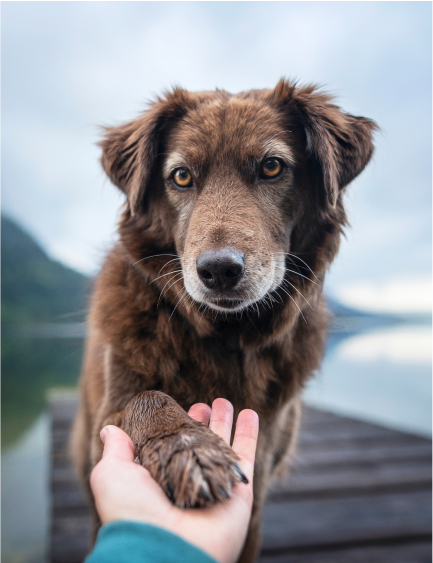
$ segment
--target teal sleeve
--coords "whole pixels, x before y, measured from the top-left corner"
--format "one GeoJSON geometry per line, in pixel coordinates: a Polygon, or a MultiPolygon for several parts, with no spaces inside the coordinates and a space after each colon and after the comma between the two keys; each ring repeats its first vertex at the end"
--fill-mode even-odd
{"type": "Polygon", "coordinates": [[[190,544],[181,538],[163,529],[151,525],[128,521],[117,521],[103,526],[100,530],[92,553],[86,558],[85,563],[209,563],[217,563],[214,559],[198,548],[190,544]]]}

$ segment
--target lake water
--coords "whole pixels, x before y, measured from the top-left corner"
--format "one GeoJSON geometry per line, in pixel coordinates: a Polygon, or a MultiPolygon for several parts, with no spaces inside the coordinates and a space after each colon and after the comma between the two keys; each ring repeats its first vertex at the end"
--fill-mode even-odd
{"type": "Polygon", "coordinates": [[[83,338],[22,338],[7,336],[6,329],[2,335],[2,429],[2,470],[1,479],[2,489],[1,524],[2,530],[1,559],[3,563],[44,563],[47,559],[47,547],[49,524],[49,496],[48,492],[49,460],[49,425],[46,410],[46,394],[50,388],[58,386],[75,387],[80,370],[83,348],[83,338]]]}
{"type": "Polygon", "coordinates": [[[386,329],[378,329],[342,340],[327,353],[320,374],[309,385],[304,395],[305,401],[315,406],[416,434],[431,436],[432,430],[432,332],[431,324],[419,325],[404,324],[386,329]]]}
{"type": "MultiPolygon", "coordinates": [[[[3,342],[2,377],[2,435],[4,442],[2,449],[2,563],[46,563],[49,525],[49,423],[44,407],[44,398],[49,388],[56,386],[74,386],[79,372],[83,341],[77,338],[62,339],[38,338],[3,342]]],[[[350,336],[343,333],[331,334],[326,356],[320,374],[309,383],[304,396],[307,403],[321,408],[367,420],[398,429],[427,436],[431,434],[432,411],[431,356],[432,331],[431,323],[423,324],[402,324],[369,330],[350,336]]]]}

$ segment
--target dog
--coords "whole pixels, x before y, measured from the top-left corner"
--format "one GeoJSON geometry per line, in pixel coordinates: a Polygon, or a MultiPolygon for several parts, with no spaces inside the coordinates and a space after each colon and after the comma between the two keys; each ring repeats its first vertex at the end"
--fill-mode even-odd
{"type": "MultiPolygon", "coordinates": [[[[75,462],[87,490],[89,473],[103,453],[99,433],[104,424],[113,424],[126,428],[139,410],[136,397],[148,391],[164,391],[186,410],[195,402],[209,403],[222,396],[233,403],[235,417],[244,407],[254,409],[261,418],[254,483],[254,505],[250,528],[240,562],[253,562],[260,546],[260,514],[271,479],[284,472],[295,449],[301,411],[301,393],[306,382],[320,367],[326,339],[327,313],[322,288],[326,271],[337,253],[347,219],[343,204],[344,189],[365,167],[373,155],[373,135],[378,126],[370,119],[349,115],[333,104],[332,98],[314,86],[301,87],[283,79],[273,89],[248,91],[233,95],[221,90],[192,93],[177,87],[156,100],[139,118],[122,126],[105,128],[101,163],[110,180],[127,196],[119,224],[119,240],[107,257],[96,280],[88,320],[89,329],[81,385],[81,403],[74,430],[73,447],[75,462]]],[[[206,440],[198,437],[199,430],[192,425],[184,442],[185,454],[198,458],[207,452],[206,440]]],[[[144,435],[143,420],[133,419],[136,445],[144,435]]],[[[170,432],[182,434],[184,426],[173,422],[170,432]]],[[[176,481],[176,470],[158,468],[176,481]]],[[[205,480],[211,488],[215,478],[211,469],[205,480]]],[[[194,505],[188,498],[174,499],[184,506],[194,505]]],[[[243,478],[234,474],[226,481],[232,483],[243,478]]],[[[225,471],[236,473],[232,459],[225,471]]],[[[194,479],[204,479],[198,470],[194,479]]]]}

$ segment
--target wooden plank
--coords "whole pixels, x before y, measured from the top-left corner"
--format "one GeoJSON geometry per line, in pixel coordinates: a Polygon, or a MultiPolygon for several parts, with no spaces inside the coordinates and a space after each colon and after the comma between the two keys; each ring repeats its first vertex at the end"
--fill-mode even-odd
{"type": "Polygon", "coordinates": [[[307,425],[316,423],[320,425],[328,421],[333,420],[338,420],[344,417],[334,413],[325,410],[319,409],[306,405],[304,405],[303,408],[302,421],[303,425],[307,425]]]}
{"type": "Polygon", "coordinates": [[[385,427],[381,425],[316,409],[305,405],[303,408],[300,438],[300,443],[307,446],[311,442],[325,441],[329,439],[333,441],[337,439],[347,439],[347,435],[351,439],[362,439],[371,438],[376,439],[385,438],[410,443],[422,443],[428,441],[426,438],[406,432],[385,427]]]}
{"type": "Polygon", "coordinates": [[[427,489],[431,488],[432,474],[431,458],[421,459],[415,459],[385,460],[372,463],[344,464],[345,463],[315,467],[307,466],[294,468],[287,479],[273,484],[269,494],[271,499],[308,495],[322,496],[331,493],[342,493],[351,494],[360,491],[370,492],[374,491],[420,489],[427,489]]]}
{"type": "Polygon", "coordinates": [[[69,534],[78,534],[76,533],[84,534],[85,538],[84,538],[87,542],[89,538],[89,533],[91,522],[90,516],[88,515],[82,516],[84,515],[68,515],[68,517],[63,517],[59,515],[53,524],[53,534],[56,535],[62,534],[66,532],[69,534]]]}
{"type": "Polygon", "coordinates": [[[423,490],[406,493],[382,494],[369,496],[322,499],[292,500],[284,502],[270,502],[264,507],[263,520],[263,549],[267,551],[317,546],[321,547],[363,542],[399,540],[403,537],[410,538],[431,537],[431,495],[423,490]]]}
{"type": "Polygon", "coordinates": [[[392,433],[387,436],[381,435],[371,436],[356,436],[348,433],[346,436],[330,435],[318,435],[307,440],[304,439],[305,434],[301,431],[299,438],[298,449],[298,456],[307,455],[314,455],[314,452],[331,451],[345,451],[356,450],[360,453],[375,448],[380,451],[381,448],[394,448],[414,447],[416,444],[421,446],[430,443],[424,438],[418,437],[414,438],[410,435],[402,434],[401,435],[392,433]]]}
{"type": "Polygon", "coordinates": [[[293,552],[273,555],[269,554],[263,554],[258,558],[258,563],[431,563],[432,559],[432,547],[430,541],[417,541],[415,542],[390,544],[375,546],[362,546],[347,548],[315,551],[293,552]]]}
{"type": "Polygon", "coordinates": [[[421,442],[399,443],[387,443],[383,444],[369,443],[365,444],[363,448],[347,447],[342,443],[338,443],[327,447],[326,444],[319,448],[312,448],[300,447],[292,464],[294,468],[299,467],[300,469],[317,467],[318,468],[324,468],[328,465],[367,463],[378,461],[387,461],[391,462],[403,460],[431,460],[432,456],[432,443],[426,439],[421,442]]]}
{"type": "Polygon", "coordinates": [[[315,422],[311,421],[304,421],[305,417],[302,415],[302,427],[305,432],[327,432],[332,431],[338,428],[349,428],[351,427],[356,429],[361,428],[369,429],[374,432],[380,431],[382,433],[400,433],[393,429],[389,428],[353,418],[345,417],[340,417],[331,413],[327,413],[323,420],[315,422]]]}
{"type": "Polygon", "coordinates": [[[316,432],[309,431],[316,436],[309,441],[303,438],[309,433],[301,430],[300,444],[288,478],[274,484],[271,489],[269,499],[274,500],[297,496],[320,496],[332,494],[356,494],[363,490],[368,492],[427,488],[431,487],[431,459],[432,449],[430,441],[417,437],[347,418],[341,419],[334,425],[335,415],[320,415],[321,420],[331,419],[333,423],[325,428],[321,425],[316,432]],[[350,434],[350,438],[335,440],[336,428],[341,438],[342,431],[346,436],[350,434]]]}
{"type": "Polygon", "coordinates": [[[75,477],[69,455],[69,437],[72,424],[77,408],[77,393],[66,393],[53,393],[50,398],[50,411],[52,423],[51,434],[51,492],[52,520],[50,550],[50,562],[55,563],[82,563],[88,550],[89,544],[90,517],[86,497],[75,477]],[[58,478],[63,472],[63,479],[58,478]]]}
{"type": "Polygon", "coordinates": [[[346,424],[338,424],[326,427],[322,427],[312,430],[302,430],[300,437],[300,445],[316,445],[326,441],[335,442],[339,442],[340,440],[353,441],[391,441],[403,443],[409,443],[415,441],[421,442],[422,438],[417,439],[407,434],[396,432],[392,430],[363,423],[358,424],[354,421],[350,421],[346,424]]]}

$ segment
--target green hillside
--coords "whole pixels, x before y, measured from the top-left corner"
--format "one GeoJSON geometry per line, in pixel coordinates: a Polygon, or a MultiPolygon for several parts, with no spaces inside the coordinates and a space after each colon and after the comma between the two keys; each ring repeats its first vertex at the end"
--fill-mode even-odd
{"type": "Polygon", "coordinates": [[[83,275],[49,258],[39,245],[24,231],[16,223],[2,215],[1,222],[1,244],[2,290],[1,300],[2,310],[2,323],[11,324],[32,322],[52,322],[69,320],[73,321],[84,320],[90,286],[90,279],[83,275]],[[71,313],[73,314],[70,319],[60,318],[71,313]]]}

